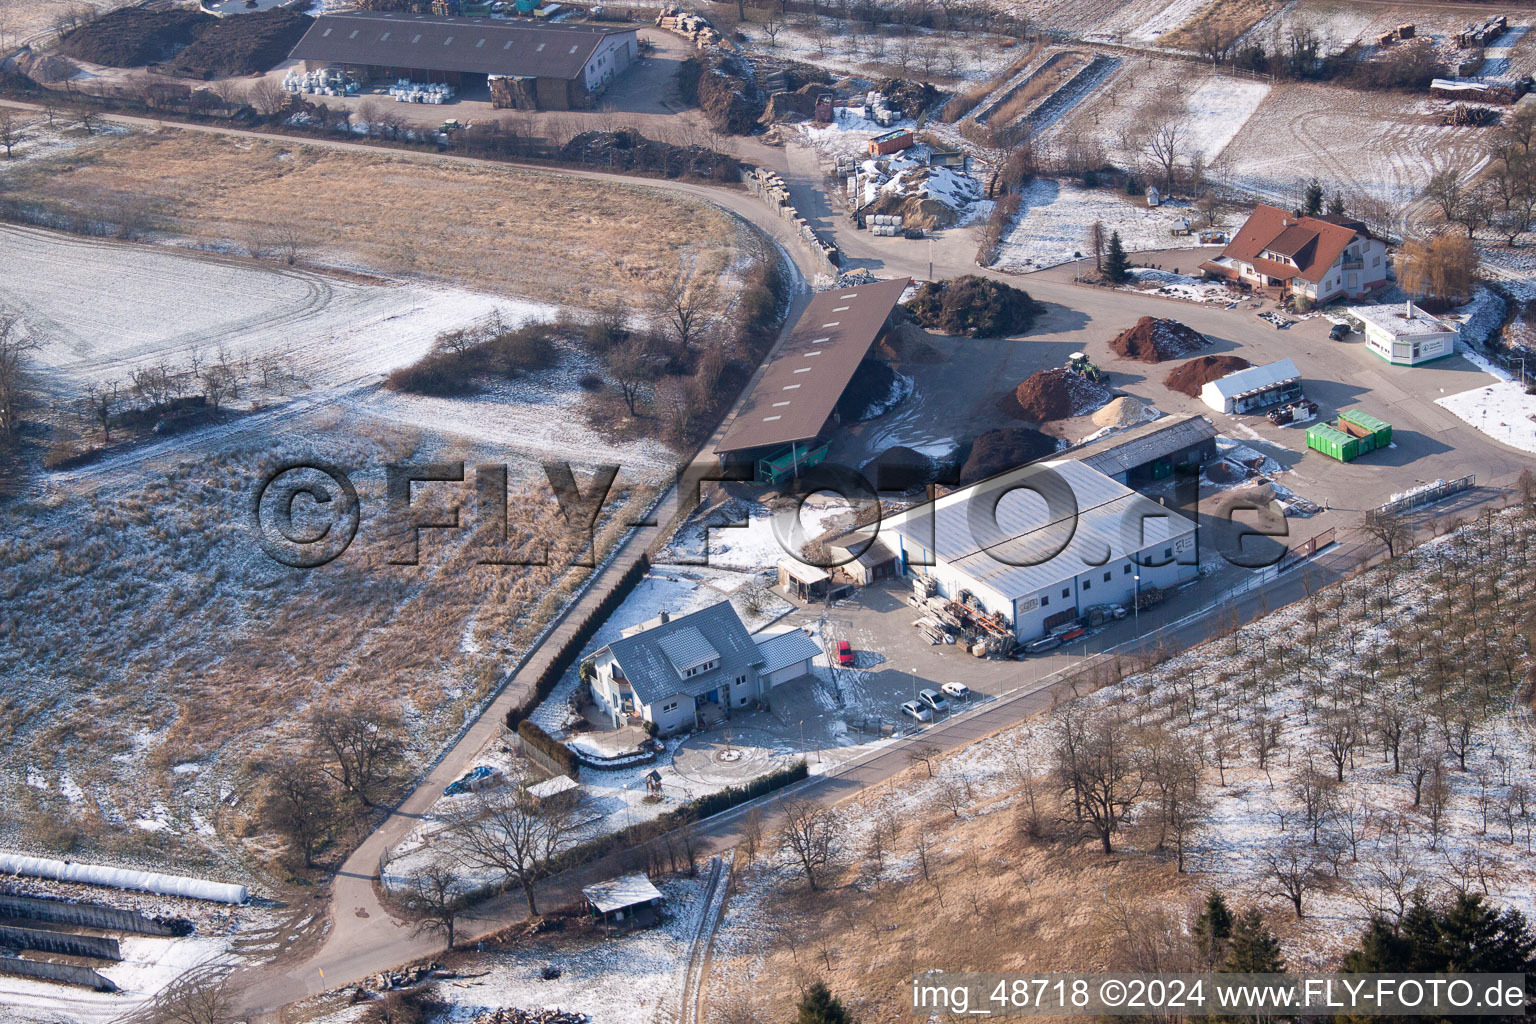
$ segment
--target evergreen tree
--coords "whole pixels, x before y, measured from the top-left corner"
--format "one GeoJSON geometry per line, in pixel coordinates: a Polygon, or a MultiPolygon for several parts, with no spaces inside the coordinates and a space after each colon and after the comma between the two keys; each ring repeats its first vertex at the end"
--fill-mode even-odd
{"type": "Polygon", "coordinates": [[[1398,973],[1411,971],[1412,946],[1389,921],[1380,917],[1374,917],[1362,935],[1360,945],[1344,957],[1341,970],[1350,973],[1398,973]]]}
{"type": "Polygon", "coordinates": [[[1107,254],[1104,261],[1103,275],[1107,281],[1113,284],[1120,284],[1129,279],[1129,263],[1118,231],[1113,231],[1110,237],[1107,254]]]}
{"type": "Polygon", "coordinates": [[[1344,216],[1346,211],[1344,201],[1341,194],[1336,192],[1334,196],[1330,201],[1328,207],[1328,214],[1334,216],[1344,216]]]}
{"type": "Polygon", "coordinates": [[[1501,912],[1487,905],[1481,895],[1463,894],[1442,910],[1434,910],[1421,901],[1414,904],[1395,928],[1383,919],[1374,919],[1362,935],[1359,946],[1344,957],[1343,969],[1350,972],[1481,973],[1530,973],[1536,969],[1536,938],[1522,913],[1511,908],[1501,912]]]}
{"type": "Polygon", "coordinates": [[[804,992],[798,1005],[795,1024],[850,1024],[850,1017],[840,1001],[834,996],[823,982],[817,981],[804,992]]]}
{"type": "Polygon", "coordinates": [[[1439,939],[1437,952],[1441,964],[1435,969],[1447,972],[1502,973],[1530,972],[1536,964],[1536,941],[1522,913],[1509,907],[1502,913],[1486,904],[1480,894],[1461,894],[1438,918],[1439,939]]]}
{"type": "Polygon", "coordinates": [[[1325,196],[1324,190],[1317,179],[1313,178],[1305,189],[1303,212],[1309,216],[1317,216],[1322,213],[1325,196]]]}
{"type": "Polygon", "coordinates": [[[1223,963],[1227,955],[1233,928],[1234,918],[1221,893],[1213,890],[1208,896],[1204,907],[1192,926],[1193,936],[1198,953],[1206,967],[1211,970],[1223,963]]]}
{"type": "Polygon", "coordinates": [[[1266,925],[1258,909],[1251,909],[1234,920],[1229,952],[1224,969],[1226,973],[1279,973],[1285,971],[1285,963],[1280,951],[1278,941],[1266,925]]]}

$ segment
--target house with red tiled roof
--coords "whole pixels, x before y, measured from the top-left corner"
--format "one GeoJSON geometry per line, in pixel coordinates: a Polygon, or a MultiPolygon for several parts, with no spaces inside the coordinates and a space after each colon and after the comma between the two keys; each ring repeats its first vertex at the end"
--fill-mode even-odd
{"type": "Polygon", "coordinates": [[[1372,234],[1363,222],[1342,216],[1310,217],[1262,204],[1256,207],[1220,256],[1201,265],[1201,270],[1208,276],[1280,294],[1303,296],[1315,305],[1340,297],[1361,298],[1387,286],[1386,243],[1372,234]]]}

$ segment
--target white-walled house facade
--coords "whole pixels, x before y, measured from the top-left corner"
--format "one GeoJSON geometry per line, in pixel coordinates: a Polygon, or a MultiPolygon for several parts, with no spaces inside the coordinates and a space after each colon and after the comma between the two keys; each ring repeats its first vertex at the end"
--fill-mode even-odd
{"type": "Polygon", "coordinates": [[[1372,234],[1363,222],[1340,216],[1310,217],[1262,204],[1257,206],[1220,256],[1200,266],[1205,275],[1261,289],[1303,297],[1315,305],[1341,297],[1359,299],[1388,287],[1386,243],[1372,234]]]}
{"type": "Polygon", "coordinates": [[[652,722],[659,736],[694,728],[701,721],[748,708],[765,697],[774,686],[809,673],[811,660],[823,652],[812,638],[798,630],[755,641],[728,600],[673,619],[664,613],[596,652],[590,659],[589,686],[593,700],[615,727],[629,722],[652,722]]]}

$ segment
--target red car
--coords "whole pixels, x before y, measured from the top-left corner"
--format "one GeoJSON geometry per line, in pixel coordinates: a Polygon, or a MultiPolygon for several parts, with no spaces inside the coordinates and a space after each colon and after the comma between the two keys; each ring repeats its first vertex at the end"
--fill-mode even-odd
{"type": "Polygon", "coordinates": [[[840,640],[836,642],[836,656],[838,664],[842,666],[851,667],[854,663],[854,654],[852,650],[851,645],[848,640],[840,640]]]}

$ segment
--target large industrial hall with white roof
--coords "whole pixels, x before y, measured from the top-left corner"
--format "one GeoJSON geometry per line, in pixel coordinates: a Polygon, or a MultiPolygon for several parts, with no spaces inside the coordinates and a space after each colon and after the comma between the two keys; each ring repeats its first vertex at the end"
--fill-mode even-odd
{"type": "Polygon", "coordinates": [[[957,1024],[984,1016],[1118,1021],[1517,1021],[1536,988],[1536,0],[0,0],[0,1024],[957,1024]],[[1348,1003],[1388,983],[1426,999],[1348,1003]]]}

